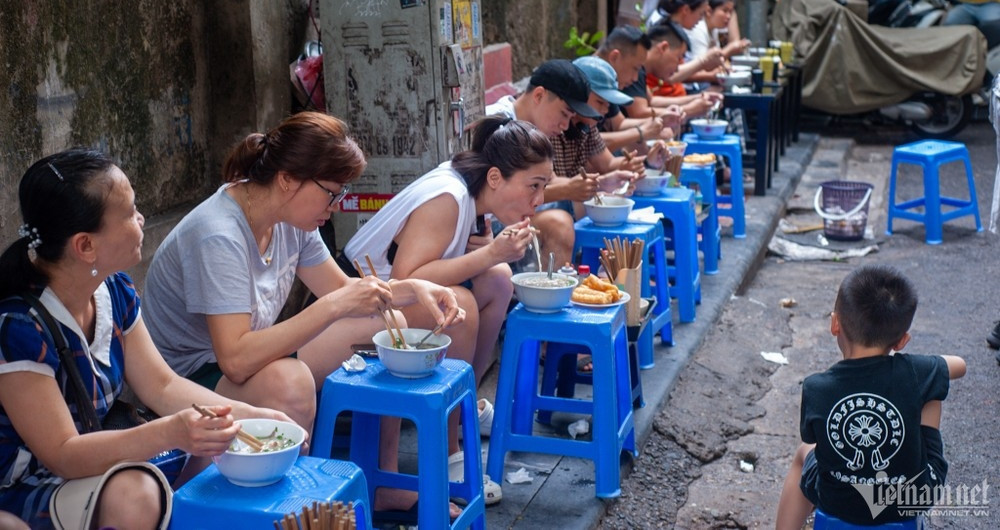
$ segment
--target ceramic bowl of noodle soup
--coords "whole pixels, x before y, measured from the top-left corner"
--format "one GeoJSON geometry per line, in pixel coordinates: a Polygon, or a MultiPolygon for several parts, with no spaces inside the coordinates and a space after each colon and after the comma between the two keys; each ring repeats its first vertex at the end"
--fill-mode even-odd
{"type": "Polygon", "coordinates": [[[560,311],[569,304],[573,289],[580,283],[576,277],[564,274],[553,273],[550,280],[546,272],[526,272],[513,275],[511,280],[514,286],[515,295],[526,310],[539,313],[551,313],[560,311]]]}
{"type": "Polygon", "coordinates": [[[245,433],[258,437],[264,445],[264,449],[258,453],[237,438],[232,441],[229,450],[222,454],[213,457],[213,461],[222,475],[235,485],[246,487],[260,487],[275,483],[282,479],[298,458],[301,446],[306,436],[304,429],[293,423],[270,419],[245,419],[239,421],[245,433]]]}
{"type": "Polygon", "coordinates": [[[398,343],[394,343],[387,330],[383,330],[375,334],[372,340],[376,347],[379,359],[388,371],[394,376],[411,379],[430,376],[446,356],[447,350],[451,343],[451,338],[444,334],[432,335],[417,349],[413,348],[431,330],[415,328],[401,329],[407,348],[398,343]]]}

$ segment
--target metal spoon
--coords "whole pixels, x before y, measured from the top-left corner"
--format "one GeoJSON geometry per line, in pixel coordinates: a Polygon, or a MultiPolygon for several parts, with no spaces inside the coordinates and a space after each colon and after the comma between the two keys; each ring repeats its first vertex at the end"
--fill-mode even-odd
{"type": "Polygon", "coordinates": [[[718,112],[721,106],[721,101],[716,101],[711,108],[709,112],[709,121],[715,121],[717,117],[718,112]]]}
{"type": "Polygon", "coordinates": [[[612,195],[622,195],[626,193],[629,187],[630,183],[627,179],[619,188],[613,191],[612,190],[612,195]]]}
{"type": "Polygon", "coordinates": [[[424,336],[413,346],[413,349],[419,349],[423,344],[423,343],[436,333],[442,329],[443,325],[439,324],[424,336]]]}
{"type": "Polygon", "coordinates": [[[547,279],[551,280],[552,279],[554,263],[554,252],[550,252],[549,255],[547,273],[547,279]]]}

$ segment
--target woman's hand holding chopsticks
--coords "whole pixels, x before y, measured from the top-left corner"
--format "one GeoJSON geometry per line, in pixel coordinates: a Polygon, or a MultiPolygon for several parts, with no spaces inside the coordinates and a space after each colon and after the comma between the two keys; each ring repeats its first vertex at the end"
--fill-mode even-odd
{"type": "Polygon", "coordinates": [[[207,416],[191,408],[184,409],[176,413],[154,421],[150,423],[164,421],[170,424],[170,434],[168,438],[171,442],[172,448],[179,448],[195,456],[214,456],[224,453],[229,447],[232,441],[240,431],[240,427],[230,414],[232,406],[226,405],[219,405],[203,408],[213,416],[207,416]]]}

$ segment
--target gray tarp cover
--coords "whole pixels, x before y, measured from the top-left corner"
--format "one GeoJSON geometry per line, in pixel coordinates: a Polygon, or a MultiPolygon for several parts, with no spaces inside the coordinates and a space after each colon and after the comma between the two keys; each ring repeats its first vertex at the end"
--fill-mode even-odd
{"type": "Polygon", "coordinates": [[[772,18],[772,32],[775,39],[793,42],[796,57],[804,63],[802,104],[822,111],[839,114],[862,112],[897,103],[920,91],[930,91],[952,95],[969,93],[980,87],[984,79],[986,43],[981,33],[972,26],[917,28],[891,28],[870,24],[833,0],[780,0],[775,7],[772,18]]]}

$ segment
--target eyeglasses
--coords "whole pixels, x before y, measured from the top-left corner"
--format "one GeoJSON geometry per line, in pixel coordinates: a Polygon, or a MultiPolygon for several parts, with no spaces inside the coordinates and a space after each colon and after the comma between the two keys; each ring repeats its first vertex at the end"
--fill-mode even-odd
{"type": "Polygon", "coordinates": [[[330,200],[328,207],[332,206],[341,202],[350,191],[350,184],[341,184],[341,188],[340,192],[335,193],[321,184],[315,179],[310,179],[315,183],[330,196],[330,200]]]}

